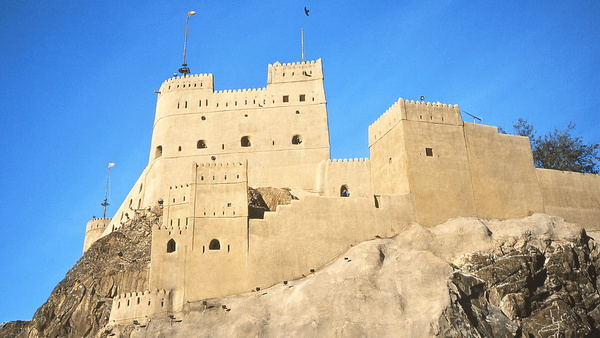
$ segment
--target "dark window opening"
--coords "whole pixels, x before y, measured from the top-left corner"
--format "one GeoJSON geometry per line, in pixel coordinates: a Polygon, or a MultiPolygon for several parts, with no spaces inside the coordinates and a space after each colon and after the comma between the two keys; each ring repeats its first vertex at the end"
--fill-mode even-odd
{"type": "Polygon", "coordinates": [[[300,112],[298,110],[294,113],[299,114],[300,114],[300,112]]]}
{"type": "Polygon", "coordinates": [[[251,142],[250,141],[249,136],[245,136],[241,138],[241,146],[244,147],[249,147],[251,146],[251,142]]]}
{"type": "Polygon", "coordinates": [[[225,149],[225,145],[223,143],[222,145],[222,149],[225,149]]]}
{"type": "Polygon", "coordinates": [[[300,96],[299,94],[299,100],[300,102],[304,102],[305,100],[305,94],[301,94],[300,96]]]}
{"type": "Polygon", "coordinates": [[[182,151],[182,147],[180,145],[178,148],[178,151],[182,152],[180,151],[182,151]]]}
{"type": "Polygon", "coordinates": [[[187,108],[187,101],[185,101],[185,108],[187,108]]]}
{"type": "Polygon", "coordinates": [[[207,148],[206,141],[204,140],[198,140],[197,143],[197,149],[202,149],[207,148]]]}
{"type": "Polygon", "coordinates": [[[207,117],[203,116],[202,115],[201,120],[205,121],[203,120],[206,120],[206,118],[207,117]]]}
{"type": "Polygon", "coordinates": [[[294,135],[292,138],[292,144],[295,145],[300,145],[302,142],[302,137],[299,135],[294,135]]]}
{"type": "Polygon", "coordinates": [[[433,149],[431,148],[426,148],[426,156],[428,156],[432,157],[433,155],[433,149]]]}
{"type": "Polygon", "coordinates": [[[209,250],[220,250],[220,242],[216,239],[212,239],[209,245],[209,250]]]}
{"type": "Polygon", "coordinates": [[[155,158],[158,158],[162,156],[162,145],[161,147],[160,145],[156,147],[155,154],[155,158]]]}
{"type": "Polygon", "coordinates": [[[283,102],[286,103],[284,102],[289,102],[289,96],[288,95],[284,95],[283,98],[283,102]]]}
{"type": "Polygon", "coordinates": [[[349,190],[347,186],[348,185],[342,185],[340,189],[340,196],[343,197],[349,197],[350,195],[349,190]]]}
{"type": "Polygon", "coordinates": [[[175,243],[174,239],[170,239],[167,244],[167,253],[170,253],[175,252],[176,248],[176,241],[175,243]]]}

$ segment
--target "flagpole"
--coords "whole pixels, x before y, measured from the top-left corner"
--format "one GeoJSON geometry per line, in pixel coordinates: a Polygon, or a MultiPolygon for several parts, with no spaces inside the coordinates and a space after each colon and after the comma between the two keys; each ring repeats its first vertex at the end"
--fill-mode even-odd
{"type": "Polygon", "coordinates": [[[302,49],[302,60],[304,63],[304,40],[303,27],[301,33],[302,49]]]}
{"type": "Polygon", "coordinates": [[[101,205],[104,207],[103,218],[106,218],[106,208],[109,204],[107,201],[107,192],[108,188],[109,178],[110,167],[114,166],[114,163],[109,163],[108,167],[106,184],[105,193],[105,197],[104,201],[101,205]]]}
{"type": "Polygon", "coordinates": [[[188,69],[185,59],[186,55],[187,40],[188,30],[189,17],[195,14],[195,11],[189,11],[186,20],[186,31],[185,35],[184,48],[183,61],[182,68],[179,69],[179,72],[183,74],[184,77],[185,75],[190,73],[189,67],[188,69]]]}

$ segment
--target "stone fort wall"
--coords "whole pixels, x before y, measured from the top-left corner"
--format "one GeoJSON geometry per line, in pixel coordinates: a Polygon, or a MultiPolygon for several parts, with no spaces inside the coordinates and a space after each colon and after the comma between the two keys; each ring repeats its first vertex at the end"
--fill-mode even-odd
{"type": "Polygon", "coordinates": [[[260,89],[215,91],[212,74],[178,77],[165,81],[160,88],[148,167],[143,172],[104,233],[112,232],[134,209],[145,208],[163,199],[163,223],[154,227],[149,288],[166,296],[158,308],[151,293],[122,295],[110,320],[121,320],[178,310],[187,302],[248,292],[309,274],[344,252],[351,246],[376,236],[390,237],[402,232],[412,221],[430,227],[453,217],[470,216],[489,219],[519,217],[542,211],[597,229],[600,212],[600,179],[596,176],[535,169],[529,141],[522,137],[498,134],[497,128],[463,122],[458,105],[411,101],[400,99],[369,127],[370,159],[330,159],[326,105],[321,61],[269,65],[267,87],[260,89]],[[266,212],[263,219],[250,218],[248,214],[248,186],[257,187],[269,186],[298,189],[304,195],[272,212],[266,212]]]}

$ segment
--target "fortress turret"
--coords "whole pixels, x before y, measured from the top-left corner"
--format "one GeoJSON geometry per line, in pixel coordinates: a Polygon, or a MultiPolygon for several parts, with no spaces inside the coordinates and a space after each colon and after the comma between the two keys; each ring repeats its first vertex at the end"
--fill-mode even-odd
{"type": "Polygon", "coordinates": [[[95,218],[95,217],[87,223],[84,242],[83,252],[87,251],[87,250],[94,242],[100,238],[105,229],[111,221],[111,218],[95,218]]]}
{"type": "Polygon", "coordinates": [[[248,181],[251,186],[289,186],[310,189],[314,187],[314,173],[320,161],[329,159],[329,137],[321,60],[282,64],[278,62],[268,66],[267,86],[260,89],[214,90],[212,73],[171,78],[163,83],[159,91],[146,182],[147,189],[142,199],[142,207],[165,196],[169,182],[187,182],[189,178],[188,165],[193,161],[198,163],[213,162],[248,162],[248,181]]]}

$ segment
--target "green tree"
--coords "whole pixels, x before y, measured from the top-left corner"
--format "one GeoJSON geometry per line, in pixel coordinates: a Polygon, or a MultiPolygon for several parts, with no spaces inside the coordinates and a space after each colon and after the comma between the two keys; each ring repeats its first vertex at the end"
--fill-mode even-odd
{"type": "Polygon", "coordinates": [[[535,167],[542,168],[597,174],[599,173],[599,167],[598,163],[600,159],[598,152],[600,145],[596,143],[585,144],[580,136],[574,136],[570,133],[575,129],[575,124],[571,122],[564,130],[557,129],[542,136],[536,137],[534,127],[528,123],[527,119],[519,118],[517,122],[512,125],[516,135],[525,136],[529,137],[531,144],[535,167]]]}

